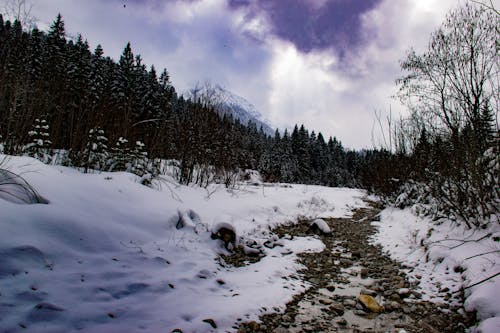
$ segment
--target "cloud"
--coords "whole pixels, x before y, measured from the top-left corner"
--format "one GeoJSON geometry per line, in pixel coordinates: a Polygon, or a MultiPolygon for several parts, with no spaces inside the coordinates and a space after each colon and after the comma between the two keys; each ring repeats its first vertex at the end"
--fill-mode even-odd
{"type": "Polygon", "coordinates": [[[454,0],[424,3],[420,1],[393,1],[387,0],[382,2],[375,8],[362,14],[360,18],[360,34],[364,34],[364,42],[362,46],[346,49],[342,58],[335,50],[336,45],[304,52],[293,43],[279,40],[273,42],[273,60],[270,72],[271,90],[269,94],[269,118],[276,127],[291,127],[295,123],[303,123],[311,130],[321,131],[325,136],[333,135],[340,139],[346,146],[356,148],[369,148],[374,144],[380,143],[381,134],[376,123],[375,111],[381,112],[383,120],[391,113],[394,120],[406,112],[396,99],[391,98],[396,92],[395,79],[400,76],[399,60],[404,58],[406,50],[412,46],[421,51],[425,49],[431,32],[441,23],[446,12],[457,4],[454,0]]]}
{"type": "Polygon", "coordinates": [[[306,53],[316,50],[330,49],[336,51],[341,57],[344,50],[357,47],[363,43],[365,35],[361,30],[361,17],[364,13],[373,9],[379,4],[381,0],[291,0],[279,1],[257,0],[252,1],[228,0],[229,8],[246,10],[246,17],[250,20],[260,16],[265,18],[271,27],[270,32],[280,39],[291,42],[300,51],[306,53]]]}

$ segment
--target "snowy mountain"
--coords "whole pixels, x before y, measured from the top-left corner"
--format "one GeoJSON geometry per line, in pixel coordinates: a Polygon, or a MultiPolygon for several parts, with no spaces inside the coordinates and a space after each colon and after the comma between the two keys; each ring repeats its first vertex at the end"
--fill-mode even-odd
{"type": "Polygon", "coordinates": [[[269,135],[274,135],[274,130],[258,111],[254,105],[244,98],[229,91],[223,88],[219,85],[214,85],[207,83],[203,85],[198,85],[184,94],[184,98],[192,100],[196,100],[213,105],[222,114],[231,115],[242,123],[247,124],[251,122],[255,123],[258,130],[261,126],[264,132],[269,135]]]}

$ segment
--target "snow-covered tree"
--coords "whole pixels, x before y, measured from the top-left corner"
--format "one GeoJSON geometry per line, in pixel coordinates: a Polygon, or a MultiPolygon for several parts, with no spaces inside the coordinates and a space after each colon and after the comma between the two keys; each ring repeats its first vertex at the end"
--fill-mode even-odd
{"type": "Polygon", "coordinates": [[[89,131],[86,147],[84,153],[84,158],[83,165],[87,173],[89,169],[100,170],[104,170],[106,165],[109,154],[107,144],[108,140],[105,135],[103,130],[98,127],[95,127],[89,131]]]}
{"type": "Polygon", "coordinates": [[[127,171],[131,172],[141,177],[148,173],[148,162],[147,153],[145,150],[145,144],[140,141],[136,141],[134,148],[130,151],[130,159],[128,165],[127,171]]]}
{"type": "Polygon", "coordinates": [[[24,152],[29,156],[35,157],[45,163],[50,162],[50,158],[49,149],[51,147],[52,143],[50,139],[50,135],[49,126],[47,122],[44,118],[36,118],[32,126],[32,129],[27,133],[30,138],[30,142],[23,148],[24,152]]]}
{"type": "Polygon", "coordinates": [[[123,171],[127,170],[127,163],[129,159],[130,152],[128,146],[128,140],[120,136],[115,145],[111,149],[111,155],[108,161],[109,167],[109,171],[123,171]]]}

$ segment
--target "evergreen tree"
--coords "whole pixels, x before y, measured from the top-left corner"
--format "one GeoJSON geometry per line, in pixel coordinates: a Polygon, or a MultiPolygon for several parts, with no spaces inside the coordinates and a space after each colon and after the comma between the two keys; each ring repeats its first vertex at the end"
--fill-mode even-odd
{"type": "Polygon", "coordinates": [[[86,147],[84,151],[84,164],[83,166],[86,173],[91,169],[99,171],[105,170],[108,160],[109,153],[107,144],[108,140],[103,130],[98,127],[95,127],[90,130],[88,134],[86,147]]]}
{"type": "Polygon", "coordinates": [[[50,157],[49,150],[52,143],[50,137],[49,125],[44,118],[36,118],[31,129],[28,134],[30,139],[30,141],[24,148],[25,153],[29,156],[36,158],[45,163],[50,163],[50,157]]]}

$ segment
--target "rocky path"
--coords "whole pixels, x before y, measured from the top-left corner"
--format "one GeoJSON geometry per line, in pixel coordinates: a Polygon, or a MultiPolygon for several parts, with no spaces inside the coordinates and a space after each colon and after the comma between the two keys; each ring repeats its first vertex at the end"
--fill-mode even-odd
{"type": "MultiPolygon", "coordinates": [[[[464,332],[472,319],[464,315],[462,309],[450,307],[446,304],[435,304],[420,300],[420,295],[406,279],[399,264],[391,260],[383,254],[380,247],[369,244],[369,237],[376,231],[370,222],[376,219],[379,210],[373,202],[370,208],[357,210],[351,219],[325,219],[333,233],[318,235],[327,247],[322,253],[300,254],[300,260],[307,268],[301,272],[302,278],[310,283],[312,287],[289,303],[284,313],[262,316],[260,325],[254,322],[240,324],[238,333],[264,332],[288,333],[303,332],[382,332],[415,333],[451,333],[464,332]]],[[[281,237],[310,235],[311,231],[308,220],[291,226],[282,226],[274,231],[281,237]]]]}

